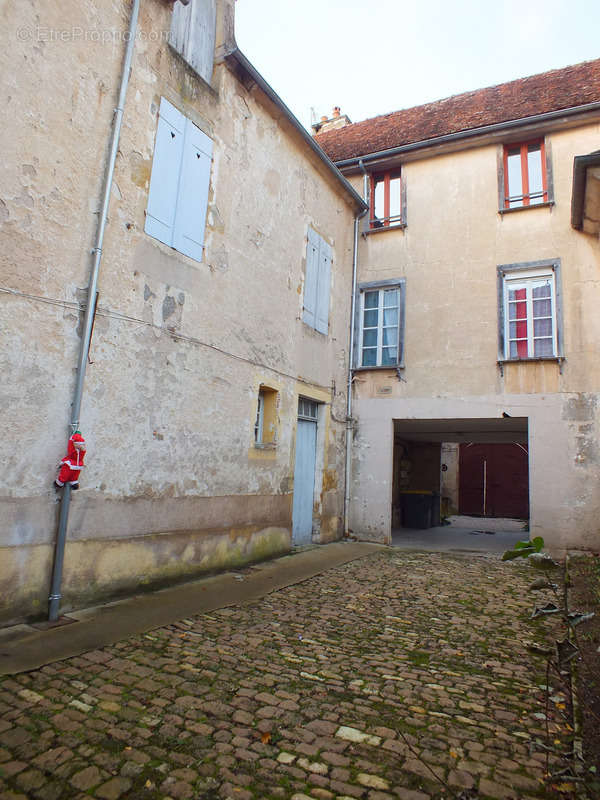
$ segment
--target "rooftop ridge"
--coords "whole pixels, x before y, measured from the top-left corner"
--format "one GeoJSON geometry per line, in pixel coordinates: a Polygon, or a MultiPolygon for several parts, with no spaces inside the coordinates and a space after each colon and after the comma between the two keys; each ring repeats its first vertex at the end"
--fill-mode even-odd
{"type": "Polygon", "coordinates": [[[343,127],[316,134],[315,138],[332,160],[337,161],[354,157],[448,134],[515,120],[523,119],[552,111],[581,106],[600,100],[600,58],[598,58],[468,91],[368,118],[343,127]]]}

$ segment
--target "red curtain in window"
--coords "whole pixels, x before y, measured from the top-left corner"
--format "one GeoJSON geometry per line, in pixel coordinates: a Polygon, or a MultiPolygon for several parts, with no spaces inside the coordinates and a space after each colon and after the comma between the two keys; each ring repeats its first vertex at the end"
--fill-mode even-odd
{"type": "Polygon", "coordinates": [[[527,292],[526,288],[515,290],[515,299],[518,301],[515,306],[516,312],[516,321],[517,354],[519,358],[528,358],[527,327],[527,292]]]}

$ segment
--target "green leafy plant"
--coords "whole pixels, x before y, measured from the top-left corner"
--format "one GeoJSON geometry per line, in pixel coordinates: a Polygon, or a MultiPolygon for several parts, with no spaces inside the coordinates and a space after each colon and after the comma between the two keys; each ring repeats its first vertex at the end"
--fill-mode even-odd
{"type": "Polygon", "coordinates": [[[508,550],[503,554],[502,559],[504,561],[512,560],[518,558],[525,558],[535,553],[540,553],[544,545],[544,541],[542,537],[538,536],[526,541],[518,541],[512,550],[508,550]]]}

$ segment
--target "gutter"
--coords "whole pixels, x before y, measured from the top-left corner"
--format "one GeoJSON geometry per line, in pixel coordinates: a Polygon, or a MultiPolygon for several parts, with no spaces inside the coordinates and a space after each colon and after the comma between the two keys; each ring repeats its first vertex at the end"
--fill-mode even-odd
{"type": "MultiPolygon", "coordinates": [[[[95,246],[92,251],[94,259],[89,281],[83,331],[79,354],[75,389],[71,409],[71,433],[79,428],[79,419],[87,361],[96,307],[97,287],[105,228],[107,221],[111,190],[119,143],[121,126],[135,43],[140,0],[133,0],[126,48],[121,78],[118,102],[114,112],[113,129],[110,153],[107,164],[101,212],[99,218],[95,246]]],[[[59,523],[57,535],[49,600],[49,621],[54,623],[58,620],[61,592],[62,574],[72,486],[65,482],[61,499],[59,523]]]]}
{"type": "Polygon", "coordinates": [[[584,208],[587,178],[587,171],[589,167],[600,166],[600,150],[589,154],[575,157],[573,164],[573,181],[571,211],[571,226],[576,230],[582,230],[584,217],[584,208]]]}
{"type": "Polygon", "coordinates": [[[579,114],[600,111],[600,101],[579,106],[545,113],[457,132],[427,139],[351,158],[335,161],[335,165],[339,168],[358,166],[360,161],[369,162],[392,157],[418,150],[484,135],[513,130],[528,125],[537,124],[579,114]]]}
{"type": "Polygon", "coordinates": [[[239,49],[235,47],[224,54],[223,59],[232,71],[239,77],[240,71],[253,81],[284,115],[287,120],[319,159],[335,179],[352,199],[359,210],[367,212],[368,207],[359,194],[342,174],[334,163],[326,154],[283,101],[239,49]]]}

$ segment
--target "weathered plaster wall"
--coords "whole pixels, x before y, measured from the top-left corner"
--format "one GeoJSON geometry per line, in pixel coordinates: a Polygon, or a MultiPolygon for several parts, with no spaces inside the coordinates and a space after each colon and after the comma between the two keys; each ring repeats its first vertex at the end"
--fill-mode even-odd
{"type": "MultiPolygon", "coordinates": [[[[65,566],[65,608],[145,582],[159,582],[274,554],[289,549],[298,391],[324,403],[322,478],[314,515],[323,541],[341,535],[344,429],[337,421],[344,417],[353,213],[348,200],[284,119],[252,88],[246,90],[224,65],[216,66],[211,87],[200,80],[168,46],[169,3],[143,0],[117,161],[99,283],[99,303],[80,423],[89,448],[80,489],[73,497],[65,566]],[[214,140],[204,261],[199,264],[144,234],[144,224],[159,104],[163,95],[214,140]],[[311,225],[333,246],[329,337],[309,329],[301,320],[307,226],[311,225]],[[269,453],[254,448],[256,405],[261,382],[279,391],[279,425],[277,446],[269,453]]],[[[124,51],[130,4],[126,2],[5,2],[0,9],[9,43],[0,55],[7,118],[1,134],[4,157],[0,166],[0,286],[21,294],[0,293],[0,364],[10,379],[0,389],[8,435],[0,444],[4,469],[0,485],[3,526],[0,543],[0,619],[43,611],[46,605],[58,505],[52,485],[57,461],[64,454],[81,326],[79,305],[85,298],[113,112],[124,51]]]]}
{"type": "MultiPolygon", "coordinates": [[[[534,208],[504,215],[498,214],[497,145],[489,145],[403,164],[407,201],[407,228],[368,235],[361,243],[359,281],[406,278],[405,368],[400,382],[393,372],[358,373],[354,382],[358,423],[357,442],[366,446],[355,448],[352,528],[383,541],[388,540],[391,471],[388,460],[391,419],[498,417],[504,413],[529,417],[531,530],[541,534],[557,553],[569,546],[600,550],[598,482],[600,478],[598,395],[600,388],[600,325],[597,309],[600,302],[600,241],[572,230],[569,222],[573,157],[597,149],[600,125],[588,125],[547,135],[552,154],[555,205],[550,208],[534,208]],[[561,259],[565,357],[562,372],[554,362],[506,364],[503,376],[497,365],[498,349],[497,265],[557,258],[561,259]],[[392,386],[392,395],[381,395],[381,386],[392,386]]],[[[352,180],[358,190],[362,182],[358,175],[352,180]]]]}

